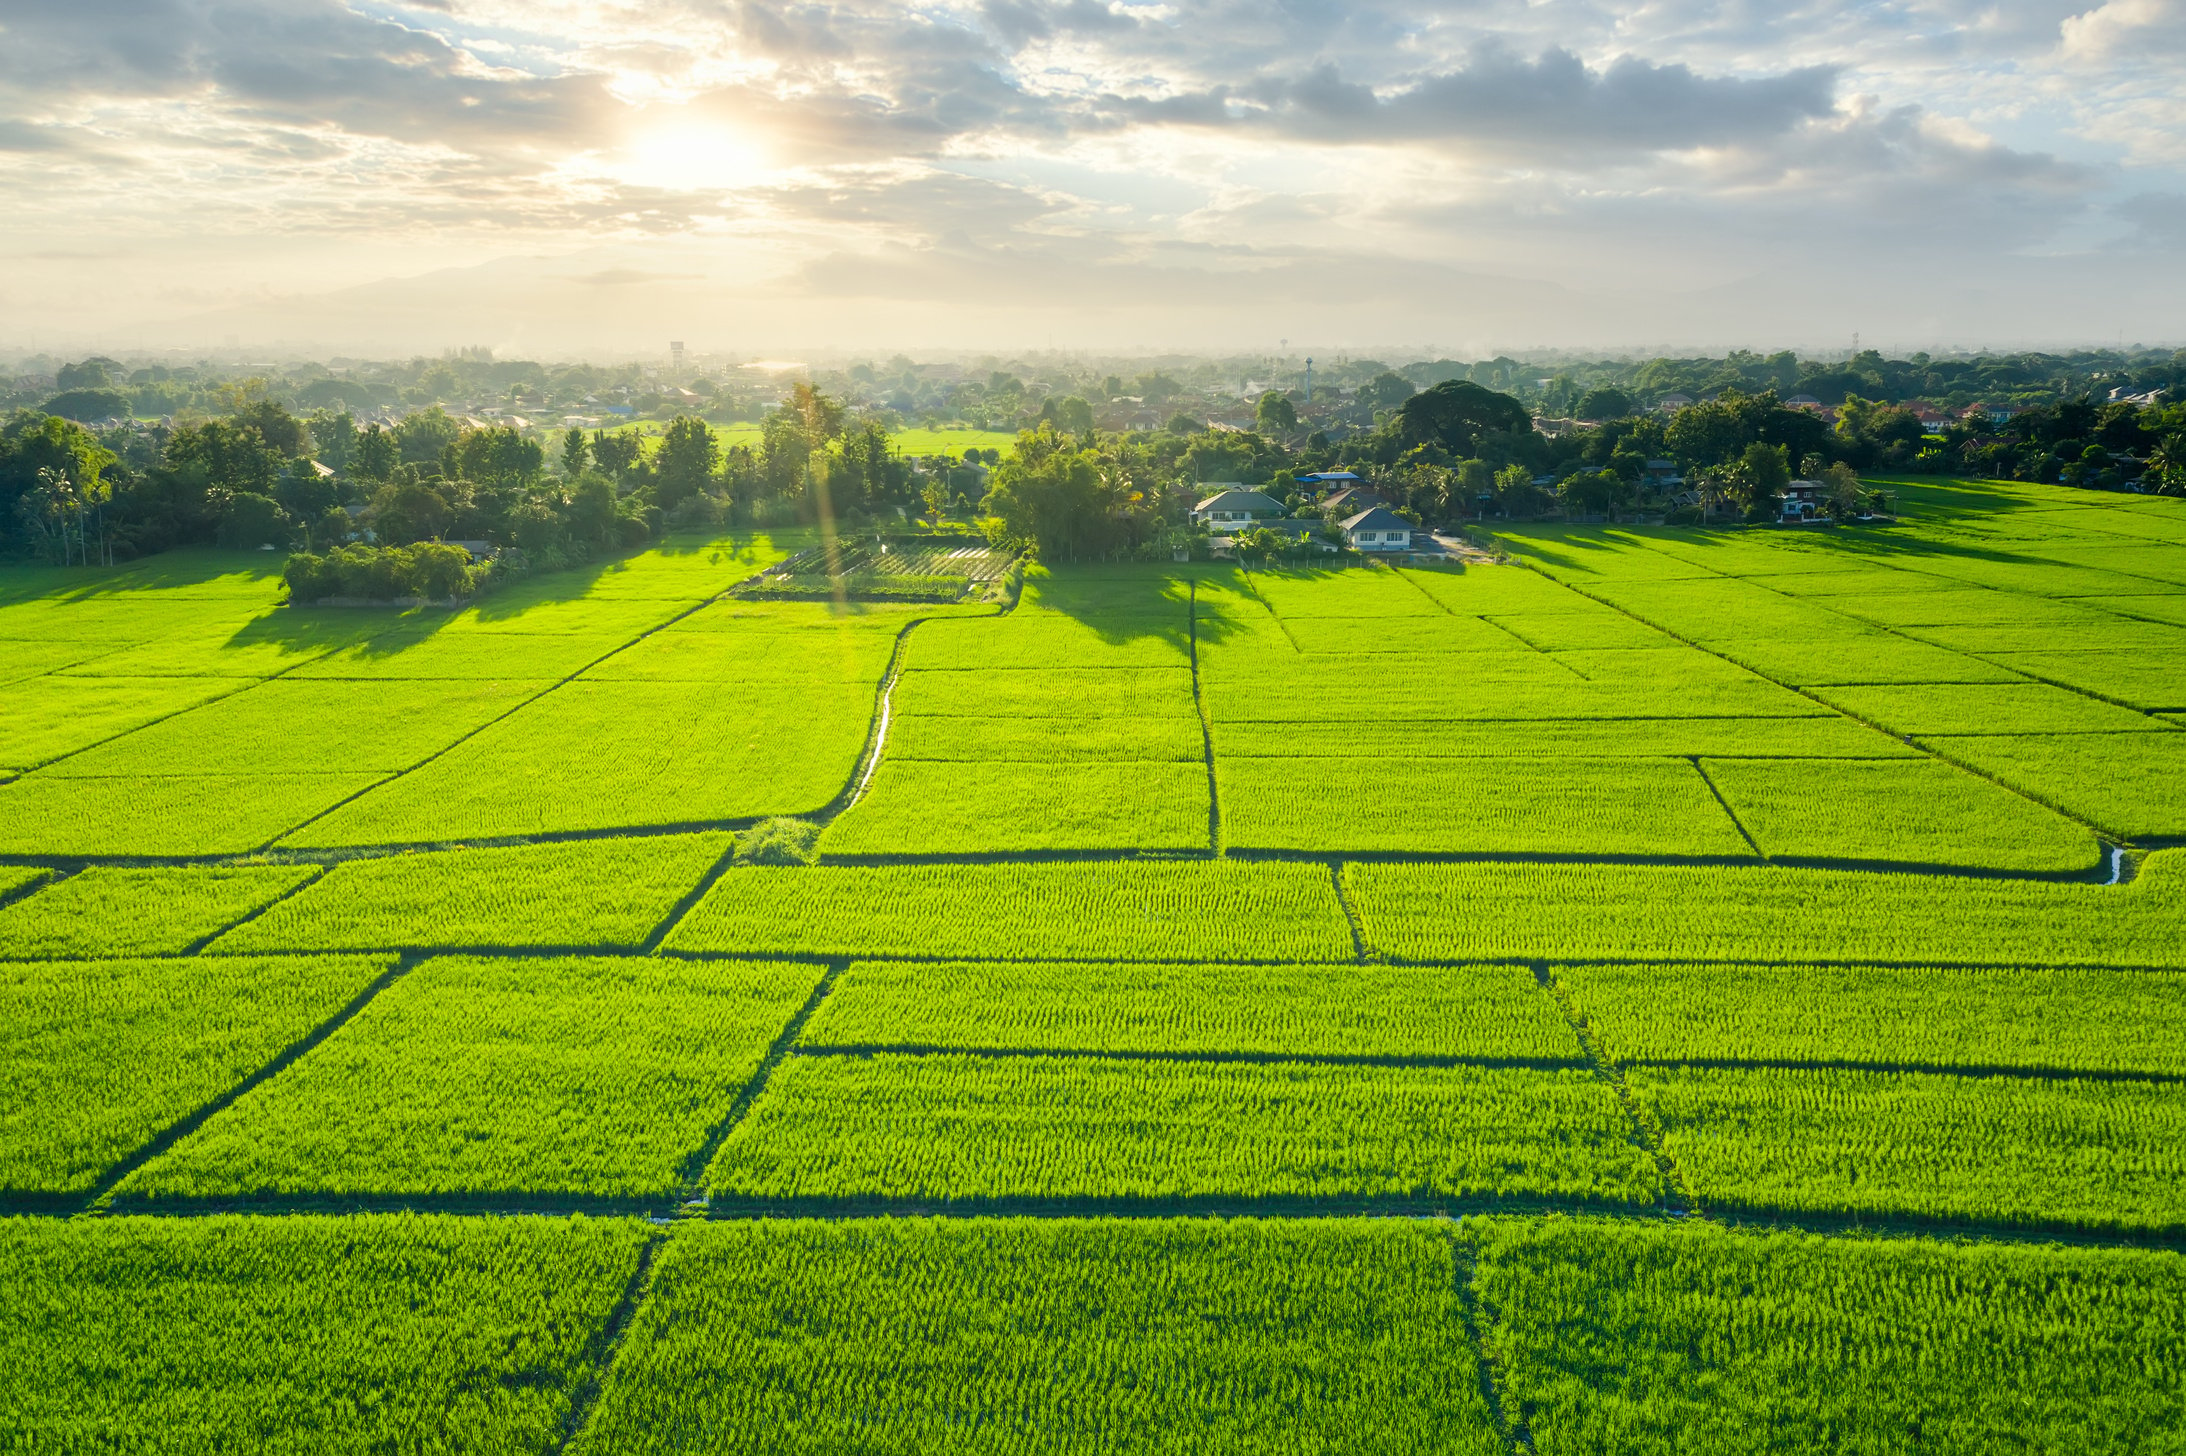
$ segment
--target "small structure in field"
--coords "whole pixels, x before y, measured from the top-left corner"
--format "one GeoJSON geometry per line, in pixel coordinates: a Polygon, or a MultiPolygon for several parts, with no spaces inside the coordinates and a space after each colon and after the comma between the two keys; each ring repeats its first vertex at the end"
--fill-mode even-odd
{"type": "Polygon", "coordinates": [[[1413,528],[1410,523],[1385,506],[1375,506],[1343,520],[1341,526],[1348,544],[1354,549],[1364,552],[1409,552],[1413,528]]]}
{"type": "Polygon", "coordinates": [[[1823,515],[1823,486],[1821,482],[1801,479],[1789,482],[1783,489],[1779,519],[1780,524],[1801,524],[1820,520],[1823,515]]]}

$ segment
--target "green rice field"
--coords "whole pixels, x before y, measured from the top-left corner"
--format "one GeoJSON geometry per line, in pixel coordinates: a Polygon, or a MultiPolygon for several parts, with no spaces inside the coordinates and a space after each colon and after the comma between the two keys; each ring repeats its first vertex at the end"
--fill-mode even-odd
{"type": "Polygon", "coordinates": [[[0,1306],[0,1451],[1805,1453],[2186,1451],[2186,503],[2017,484],[1903,486],[1898,524],[1822,531],[1513,527],[1505,565],[1244,569],[1228,563],[1030,567],[1014,600],[963,604],[754,600],[734,588],[811,544],[799,533],[682,541],[520,583],[461,609],[287,608],[274,558],[198,551],[107,569],[0,568],[0,1306]]]}

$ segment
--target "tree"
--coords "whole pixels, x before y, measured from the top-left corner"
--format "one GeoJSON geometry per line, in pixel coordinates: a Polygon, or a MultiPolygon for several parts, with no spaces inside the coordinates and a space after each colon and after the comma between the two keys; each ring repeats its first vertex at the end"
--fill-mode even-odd
{"type": "Polygon", "coordinates": [[[1399,408],[1396,422],[1398,436],[1406,447],[1433,442],[1459,458],[1472,455],[1480,436],[1493,431],[1530,432],[1531,417],[1519,400],[1463,380],[1449,380],[1407,398],[1399,408]]]}
{"type": "Polygon", "coordinates": [[[1004,545],[1035,546],[1043,561],[1074,561],[1101,553],[1112,545],[1115,535],[1109,513],[1112,501],[1109,481],[1104,478],[1101,459],[1094,451],[1057,449],[1028,465],[1024,451],[997,470],[984,502],[985,508],[999,521],[993,536],[1004,545]]]}
{"type": "Polygon", "coordinates": [[[699,494],[707,493],[720,457],[719,445],[710,427],[701,420],[679,415],[668,426],[654,460],[653,495],[655,504],[667,511],[699,494]]]}
{"type": "Polygon", "coordinates": [[[369,510],[373,529],[383,544],[400,545],[438,537],[445,532],[453,518],[453,511],[448,501],[434,489],[420,482],[386,485],[373,497],[369,510]]]}
{"type": "Polygon", "coordinates": [[[1295,407],[1286,394],[1271,390],[1262,394],[1257,401],[1255,412],[1256,423],[1263,429],[1276,433],[1287,433],[1297,428],[1298,419],[1295,407]]]}
{"type": "Polygon", "coordinates": [[[1397,408],[1418,393],[1410,381],[1391,371],[1385,370],[1360,388],[1357,395],[1359,401],[1375,410],[1397,408]]]}
{"type": "Polygon", "coordinates": [[[1181,437],[1186,437],[1199,433],[1204,427],[1200,421],[1187,414],[1179,412],[1170,417],[1163,427],[1166,433],[1181,437]]]}
{"type": "Polygon", "coordinates": [[[1064,396],[1043,401],[1039,421],[1053,423],[1057,429],[1071,434],[1082,434],[1094,428],[1094,418],[1090,402],[1078,396],[1064,396]]]}
{"type": "Polygon", "coordinates": [[[595,433],[591,446],[592,456],[600,470],[619,480],[627,478],[635,470],[642,455],[642,446],[634,430],[621,430],[611,434],[595,433]]]}
{"type": "Polygon", "coordinates": [[[1577,412],[1580,417],[1591,420],[1609,420],[1626,418],[1633,413],[1632,401],[1624,391],[1613,387],[1598,387],[1589,390],[1578,402],[1577,412]]]}
{"type": "Polygon", "coordinates": [[[590,448],[582,428],[571,427],[563,438],[561,454],[561,469],[565,478],[573,481],[585,473],[590,460],[590,448]]]}
{"type": "Polygon", "coordinates": [[[377,422],[373,422],[358,434],[353,463],[353,473],[362,479],[380,481],[389,478],[400,459],[396,439],[377,422]]]}
{"type": "Polygon", "coordinates": [[[436,404],[431,408],[412,413],[395,426],[394,435],[401,463],[430,465],[439,462],[446,448],[455,444],[460,436],[460,426],[436,404]]]}
{"type": "Polygon", "coordinates": [[[540,445],[511,426],[499,426],[466,432],[457,441],[456,452],[459,478],[506,488],[524,488],[535,482],[544,469],[544,453],[540,445]]]}

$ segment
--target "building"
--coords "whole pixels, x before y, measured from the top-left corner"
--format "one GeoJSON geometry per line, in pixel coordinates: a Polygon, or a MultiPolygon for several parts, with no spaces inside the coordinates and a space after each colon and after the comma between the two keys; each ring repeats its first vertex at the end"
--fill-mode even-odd
{"type": "Polygon", "coordinates": [[[1200,500],[1192,509],[1191,518],[1195,524],[1205,525],[1216,534],[1225,534],[1250,528],[1262,521],[1278,518],[1286,514],[1283,505],[1264,493],[1233,484],[1215,494],[1200,500]]]}
{"type": "Polygon", "coordinates": [[[1805,393],[1793,395],[1783,401],[1784,406],[1788,408],[1817,412],[1821,409],[1821,403],[1817,397],[1805,393]]]}
{"type": "Polygon", "coordinates": [[[1323,511],[1336,511],[1345,517],[1378,506],[1387,506],[1389,501],[1369,486],[1356,485],[1337,490],[1321,503],[1323,511]]]}
{"type": "Polygon", "coordinates": [[[1659,412],[1669,413],[1692,405],[1693,401],[1690,396],[1680,393],[1673,393],[1660,397],[1656,407],[1659,412]]]}
{"type": "Polygon", "coordinates": [[[1801,479],[1789,482],[1783,489],[1779,519],[1780,523],[1799,524],[1821,520],[1823,515],[1822,495],[1823,487],[1819,481],[1801,479]]]}
{"type": "Polygon", "coordinates": [[[1347,542],[1353,549],[1365,552],[1401,552],[1410,550],[1412,525],[1387,507],[1375,506],[1343,520],[1341,526],[1347,542]]]}
{"type": "Polygon", "coordinates": [[[1681,485],[1683,481],[1675,461],[1667,459],[1652,459],[1645,462],[1643,470],[1643,481],[1650,489],[1661,490],[1681,485]]]}

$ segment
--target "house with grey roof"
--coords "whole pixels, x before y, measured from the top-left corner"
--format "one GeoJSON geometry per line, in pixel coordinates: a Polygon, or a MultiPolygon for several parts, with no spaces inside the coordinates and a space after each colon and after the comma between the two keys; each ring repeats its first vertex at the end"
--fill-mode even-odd
{"type": "Polygon", "coordinates": [[[1286,507],[1264,493],[1233,484],[1217,493],[1200,500],[1191,511],[1192,522],[1207,526],[1214,534],[1228,534],[1251,528],[1262,521],[1283,517],[1286,507]]]}
{"type": "Polygon", "coordinates": [[[1375,506],[1343,520],[1341,526],[1347,542],[1353,549],[1365,552],[1404,552],[1410,550],[1413,527],[1409,522],[1385,506],[1375,506]]]}

